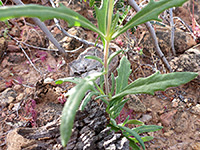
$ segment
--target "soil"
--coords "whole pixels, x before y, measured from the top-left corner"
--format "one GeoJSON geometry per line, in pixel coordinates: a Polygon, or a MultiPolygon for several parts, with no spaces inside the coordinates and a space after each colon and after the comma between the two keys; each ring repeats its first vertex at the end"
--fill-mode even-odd
{"type": "MultiPolygon", "coordinates": [[[[72,83],[65,83],[61,85],[55,85],[54,81],[57,79],[72,76],[76,76],[83,77],[92,72],[100,70],[101,65],[94,62],[89,62],[82,58],[84,54],[91,48],[74,39],[64,36],[59,29],[55,28],[53,20],[47,21],[45,23],[52,33],[63,46],[66,50],[81,49],[76,52],[68,53],[68,58],[63,58],[59,52],[50,50],[55,48],[48,40],[44,33],[29,19],[20,18],[16,19],[11,19],[8,27],[4,22],[0,22],[0,128],[0,149],[19,150],[24,149],[63,149],[61,145],[59,132],[60,118],[65,100],[62,95],[74,86],[72,83]],[[26,45],[24,43],[34,46],[34,48],[26,45]],[[42,51],[40,47],[47,49],[42,51]],[[4,34],[7,30],[9,34],[4,34]]],[[[200,150],[200,47],[198,43],[199,36],[195,41],[186,28],[177,21],[175,36],[175,48],[177,51],[177,56],[173,56],[170,47],[170,34],[169,25],[166,18],[163,22],[166,26],[154,26],[156,31],[161,48],[174,71],[190,71],[199,73],[198,77],[192,81],[184,85],[177,87],[169,88],[164,92],[160,91],[156,92],[154,96],[145,94],[130,95],[130,100],[125,106],[121,114],[116,120],[121,123],[127,116],[128,112],[132,111],[131,118],[141,120],[147,125],[160,125],[164,127],[161,131],[144,134],[154,136],[154,140],[145,143],[147,150],[200,150]]],[[[141,25],[135,33],[125,33],[112,43],[114,46],[113,51],[120,47],[125,49],[129,46],[129,51],[125,53],[131,63],[132,70],[130,81],[136,80],[140,77],[146,77],[158,70],[162,73],[168,73],[162,62],[156,54],[151,43],[151,39],[145,26],[141,25]],[[143,55],[137,50],[138,45],[143,48],[143,55]]],[[[96,109],[88,107],[86,112],[78,112],[78,117],[75,122],[75,128],[83,134],[88,128],[101,136],[101,140],[105,137],[109,140],[106,124],[109,120],[105,112],[105,108],[100,109],[96,109]],[[95,128],[91,122],[99,122],[94,120],[97,116],[90,117],[90,120],[82,122],[79,120],[88,120],[87,116],[91,116],[90,108],[93,113],[104,115],[99,128],[95,128]]],[[[78,27],[68,28],[66,22],[60,21],[61,26],[66,29],[69,33],[94,43],[97,35],[92,32],[78,27]]],[[[174,9],[174,16],[178,16],[192,28],[192,1],[189,1],[182,7],[174,9]]],[[[88,10],[88,6],[80,4],[78,1],[74,1],[68,6],[84,15],[93,22],[96,23],[92,16],[92,11],[88,10]]],[[[68,149],[81,149],[89,143],[82,144],[80,140],[75,139],[78,144],[73,144],[74,137],[78,138],[78,132],[74,132],[68,149]]],[[[194,3],[194,17],[200,25],[200,2],[196,0],[194,3]]],[[[107,147],[121,144],[124,149],[128,149],[126,144],[119,143],[116,139],[121,141],[121,135],[112,133],[112,137],[117,137],[114,142],[109,143],[107,147]]],[[[93,140],[93,144],[98,143],[96,147],[87,147],[87,149],[106,149],[106,147],[101,147],[101,141],[93,140]]],[[[116,69],[120,56],[109,66],[116,76],[116,69]]],[[[36,3],[46,5],[51,5],[44,1],[40,1],[30,0],[30,3],[36,3]]],[[[93,51],[98,52],[98,56],[103,54],[98,49],[92,48],[93,51]]],[[[89,105],[102,107],[99,102],[89,105]]],[[[200,29],[195,31],[200,33],[200,29]]],[[[100,137],[95,135],[93,138],[100,137]]]]}

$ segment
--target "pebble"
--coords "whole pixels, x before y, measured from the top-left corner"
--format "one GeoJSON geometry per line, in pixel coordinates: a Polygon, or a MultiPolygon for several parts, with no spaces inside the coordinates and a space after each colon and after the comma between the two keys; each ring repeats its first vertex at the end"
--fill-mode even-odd
{"type": "Polygon", "coordinates": [[[53,82],[54,80],[48,77],[49,78],[44,79],[44,84],[47,84],[53,82]]]}
{"type": "Polygon", "coordinates": [[[172,130],[169,131],[164,133],[164,136],[169,137],[175,132],[172,130]]]}
{"type": "Polygon", "coordinates": [[[24,96],[24,93],[20,93],[16,98],[17,103],[18,102],[22,100],[24,96]]]}
{"type": "Polygon", "coordinates": [[[148,108],[147,107],[147,112],[152,112],[152,109],[148,108]]]}
{"type": "Polygon", "coordinates": [[[11,102],[10,105],[9,104],[8,108],[10,111],[14,106],[13,102],[12,104],[11,102]]]}
{"type": "Polygon", "coordinates": [[[178,107],[180,100],[178,99],[173,99],[172,104],[173,109],[174,108],[178,107]]]}
{"type": "Polygon", "coordinates": [[[135,112],[141,112],[145,113],[147,109],[146,108],[146,107],[137,96],[134,95],[130,95],[129,97],[130,99],[127,103],[129,109],[134,111],[135,112]]]}
{"type": "Polygon", "coordinates": [[[13,89],[9,88],[8,88],[2,92],[0,96],[0,105],[6,105],[12,103],[15,99],[17,95],[15,91],[13,89]]]}
{"type": "Polygon", "coordinates": [[[200,115],[200,104],[195,105],[197,106],[192,107],[191,112],[192,113],[198,115],[200,115]]]}
{"type": "Polygon", "coordinates": [[[174,115],[176,114],[177,110],[173,110],[167,113],[162,114],[160,117],[161,123],[165,126],[169,126],[172,120],[174,115]]]}
{"type": "Polygon", "coordinates": [[[16,99],[13,97],[9,96],[7,100],[7,103],[11,104],[9,103],[11,103],[16,99]]]}
{"type": "Polygon", "coordinates": [[[19,109],[20,103],[20,102],[16,103],[15,103],[12,109],[13,111],[17,111],[19,109]]]}
{"type": "Polygon", "coordinates": [[[143,118],[138,119],[141,121],[145,123],[146,122],[150,121],[152,118],[152,117],[153,116],[149,115],[146,114],[141,117],[143,118]]]}
{"type": "Polygon", "coordinates": [[[192,145],[192,149],[195,150],[200,150],[200,143],[198,142],[199,143],[195,143],[192,145]]]}
{"type": "Polygon", "coordinates": [[[17,90],[21,89],[21,85],[17,84],[12,88],[17,91],[17,90]]]}

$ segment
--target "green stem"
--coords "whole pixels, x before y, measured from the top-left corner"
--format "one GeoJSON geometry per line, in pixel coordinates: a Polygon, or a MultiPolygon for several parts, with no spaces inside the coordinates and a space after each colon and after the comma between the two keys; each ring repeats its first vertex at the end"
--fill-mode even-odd
{"type": "Polygon", "coordinates": [[[105,85],[105,92],[107,96],[109,92],[109,86],[108,77],[108,73],[109,67],[107,62],[108,60],[109,47],[109,43],[111,43],[107,41],[105,42],[104,57],[104,63],[105,73],[104,77],[105,85]]]}
{"type": "Polygon", "coordinates": [[[113,8],[113,4],[114,0],[110,0],[109,2],[108,13],[107,28],[107,30],[105,40],[104,56],[104,67],[106,74],[104,75],[105,87],[105,92],[107,96],[109,93],[109,86],[108,77],[108,73],[109,67],[107,62],[108,60],[109,50],[109,46],[111,39],[110,35],[110,31],[112,20],[113,8]]]}

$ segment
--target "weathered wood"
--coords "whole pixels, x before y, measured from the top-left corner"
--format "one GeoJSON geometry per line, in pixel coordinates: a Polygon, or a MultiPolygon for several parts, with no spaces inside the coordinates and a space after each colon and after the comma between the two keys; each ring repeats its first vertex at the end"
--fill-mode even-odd
{"type": "Polygon", "coordinates": [[[38,149],[43,150],[53,150],[51,149],[60,150],[66,149],[69,150],[102,150],[106,149],[119,150],[125,150],[129,149],[129,144],[127,139],[123,138],[120,133],[115,133],[105,126],[109,123],[108,117],[105,111],[105,107],[100,107],[98,103],[92,100],[86,107],[83,111],[78,111],[76,116],[72,135],[70,140],[66,148],[63,148],[60,141],[60,135],[59,130],[60,122],[60,118],[49,123],[44,126],[37,128],[24,128],[20,127],[10,132],[7,136],[7,142],[8,150],[33,150],[38,149]]]}

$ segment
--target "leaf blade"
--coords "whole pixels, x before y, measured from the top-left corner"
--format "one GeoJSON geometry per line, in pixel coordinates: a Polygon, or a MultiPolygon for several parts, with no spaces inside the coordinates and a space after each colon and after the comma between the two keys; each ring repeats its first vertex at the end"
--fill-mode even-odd
{"type": "Polygon", "coordinates": [[[122,126],[118,126],[119,128],[125,131],[130,134],[130,135],[135,137],[136,139],[140,144],[144,150],[145,150],[145,146],[143,141],[139,135],[134,131],[126,127],[122,126]],[[133,131],[133,132],[132,133],[132,131],[133,131]]]}
{"type": "Polygon", "coordinates": [[[114,39],[121,34],[128,30],[128,29],[133,28],[133,27],[146,22],[151,20],[155,20],[160,21],[160,19],[158,19],[158,15],[165,10],[172,7],[176,7],[180,6],[188,0],[162,0],[158,1],[150,0],[149,4],[136,14],[125,26],[121,28],[113,34],[112,39],[114,39]]]}
{"type": "Polygon", "coordinates": [[[118,76],[116,78],[116,94],[120,93],[124,87],[125,88],[128,84],[128,80],[131,72],[130,65],[130,63],[126,57],[125,56],[120,60],[120,64],[118,68],[117,67],[118,76]]]}
{"type": "Polygon", "coordinates": [[[61,142],[63,146],[66,146],[69,140],[72,133],[73,122],[74,122],[76,112],[78,109],[81,102],[81,101],[85,95],[85,93],[89,90],[96,92],[93,86],[94,86],[94,81],[100,76],[104,74],[99,72],[97,73],[92,74],[81,80],[81,82],[77,84],[77,85],[70,90],[68,92],[69,97],[66,102],[63,109],[62,114],[60,129],[61,138],[61,142]]]}
{"type": "Polygon", "coordinates": [[[160,72],[156,72],[156,73],[146,78],[140,78],[136,80],[123,89],[122,92],[119,93],[114,96],[113,96],[111,101],[115,101],[115,99],[118,99],[123,97],[129,94],[141,94],[141,93],[145,94],[149,94],[153,95],[155,91],[164,91],[166,88],[171,87],[175,87],[188,82],[192,80],[198,75],[197,73],[189,72],[175,72],[167,74],[160,74],[160,72]]]}
{"type": "Polygon", "coordinates": [[[57,8],[48,7],[32,4],[28,5],[12,6],[10,6],[0,7],[0,20],[5,20],[18,17],[36,17],[42,20],[42,21],[55,18],[63,19],[68,22],[70,27],[73,26],[81,26],[89,29],[95,32],[96,32],[103,37],[104,37],[104,34],[94,25],[87,19],[76,12],[68,8],[63,5],[59,5],[61,6],[57,8]]]}
{"type": "Polygon", "coordinates": [[[73,88],[70,91],[70,95],[65,104],[62,112],[62,116],[60,128],[61,140],[63,146],[66,146],[68,141],[69,140],[72,133],[73,123],[73,122],[75,118],[76,110],[78,109],[82,99],[85,95],[86,92],[90,89],[92,89],[90,84],[86,81],[82,81],[82,82],[78,84],[73,88]],[[80,92],[77,92],[78,91],[80,92]]]}
{"type": "Polygon", "coordinates": [[[162,126],[152,125],[143,125],[141,126],[140,126],[136,128],[132,129],[133,130],[137,133],[139,134],[147,132],[152,132],[157,131],[163,128],[162,126]]]}

